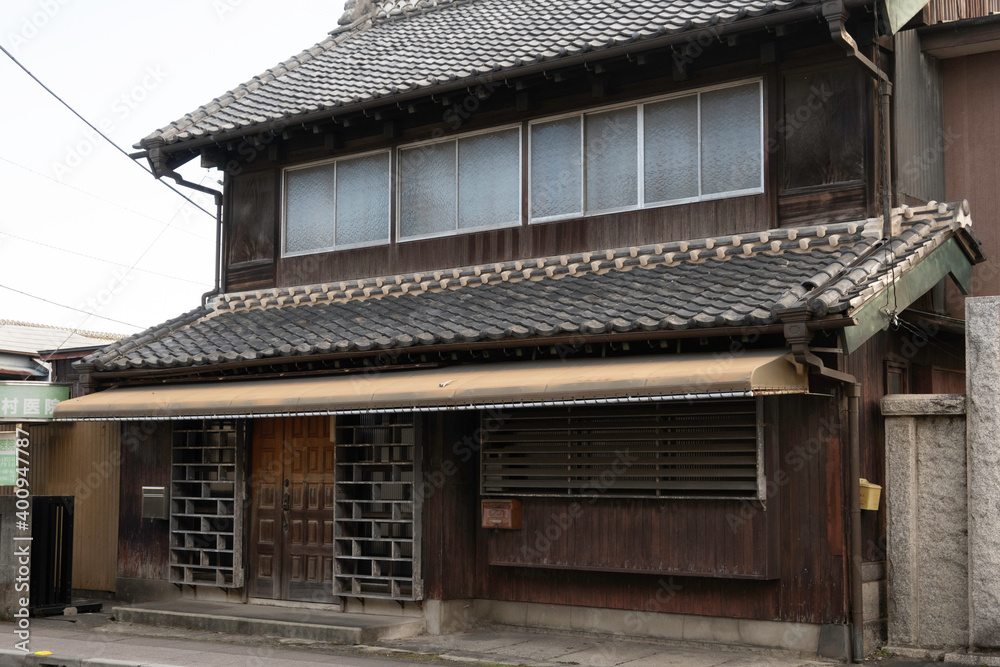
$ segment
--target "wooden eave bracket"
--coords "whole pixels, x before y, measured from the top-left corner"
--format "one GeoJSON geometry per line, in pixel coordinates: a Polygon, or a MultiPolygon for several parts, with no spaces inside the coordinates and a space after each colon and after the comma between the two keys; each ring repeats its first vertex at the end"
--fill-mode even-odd
{"type": "Polygon", "coordinates": [[[858,321],[857,326],[843,328],[841,333],[844,352],[849,354],[857,350],[876,333],[888,329],[890,322],[890,315],[885,306],[892,303],[897,312],[903,311],[944,278],[950,275],[963,294],[969,294],[971,287],[974,261],[962,247],[957,237],[952,237],[915,266],[897,279],[884,290],[861,306],[852,314],[858,321]]]}

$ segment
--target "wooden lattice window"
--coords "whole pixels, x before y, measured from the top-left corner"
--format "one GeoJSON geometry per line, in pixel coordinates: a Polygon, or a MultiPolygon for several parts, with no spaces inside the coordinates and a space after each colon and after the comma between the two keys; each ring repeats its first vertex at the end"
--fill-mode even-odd
{"type": "Polygon", "coordinates": [[[517,410],[501,419],[492,415],[483,421],[482,436],[481,489],[484,496],[525,496],[758,498],[762,497],[762,427],[760,423],[758,398],[745,400],[649,403],[641,406],[589,406],[517,410]]]}
{"type": "Polygon", "coordinates": [[[344,597],[422,600],[420,499],[415,493],[414,481],[418,478],[420,449],[412,413],[336,417],[335,427],[337,453],[335,465],[336,486],[334,595],[344,597]]]}
{"type": "Polygon", "coordinates": [[[240,477],[245,449],[245,425],[235,420],[193,420],[174,423],[173,433],[170,514],[170,581],[176,584],[239,587],[243,585],[242,541],[243,508],[240,477]]]}

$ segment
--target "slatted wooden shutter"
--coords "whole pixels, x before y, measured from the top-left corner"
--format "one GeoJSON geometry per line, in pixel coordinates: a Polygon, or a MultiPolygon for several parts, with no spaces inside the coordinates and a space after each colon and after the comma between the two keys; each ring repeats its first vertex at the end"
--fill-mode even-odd
{"type": "Polygon", "coordinates": [[[481,489],[484,496],[682,497],[758,498],[760,484],[758,411],[756,399],[650,404],[639,406],[580,407],[518,410],[502,419],[491,416],[482,429],[481,489]]]}

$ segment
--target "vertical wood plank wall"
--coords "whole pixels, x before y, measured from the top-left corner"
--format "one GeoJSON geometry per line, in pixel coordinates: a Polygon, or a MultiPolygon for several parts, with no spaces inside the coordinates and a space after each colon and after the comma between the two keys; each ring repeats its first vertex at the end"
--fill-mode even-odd
{"type": "Polygon", "coordinates": [[[120,425],[114,422],[79,422],[75,423],[54,423],[29,427],[32,463],[31,474],[33,494],[74,496],[74,523],[72,589],[114,592],[117,567],[120,463],[120,425]]]}
{"type": "Polygon", "coordinates": [[[170,486],[171,438],[172,422],[132,422],[115,425],[122,429],[121,455],[122,459],[120,493],[121,518],[119,526],[118,577],[131,579],[166,580],[168,576],[169,536],[169,521],[141,518],[141,486],[170,486]]]}
{"type": "MultiPolygon", "coordinates": [[[[987,261],[974,269],[972,296],[992,296],[1000,294],[1000,193],[1000,175],[1000,100],[1000,51],[944,60],[944,128],[947,141],[945,156],[945,182],[946,196],[949,201],[968,199],[975,232],[982,242],[987,261]]],[[[957,290],[949,285],[948,303],[950,315],[964,319],[964,302],[957,290]]]]}
{"type": "MultiPolygon", "coordinates": [[[[779,580],[762,581],[615,572],[601,572],[489,566],[491,530],[469,525],[468,517],[455,515],[455,501],[468,504],[470,468],[460,466],[425,503],[427,568],[425,572],[427,597],[447,599],[469,596],[467,573],[475,573],[474,597],[486,599],[576,605],[627,610],[678,613],[818,623],[842,623],[847,620],[843,498],[846,428],[830,427],[843,421],[839,401],[825,397],[795,396],[769,399],[766,410],[769,455],[767,477],[774,482],[766,506],[780,518],[774,547],[780,554],[779,580]],[[475,532],[474,545],[463,537],[471,526],[475,532]]],[[[732,533],[724,512],[718,520],[676,535],[659,535],[638,517],[624,513],[618,517],[623,524],[615,535],[595,534],[583,516],[562,530],[572,532],[575,548],[606,550],[609,555],[628,560],[628,552],[639,549],[670,550],[682,542],[697,541],[719,550],[722,555],[740,541],[739,512],[745,508],[751,520],[761,507],[732,502],[737,531],[732,533]],[[615,537],[618,533],[632,535],[631,543],[615,537]]],[[[463,436],[478,436],[475,423],[467,421],[448,429],[446,423],[429,424],[428,439],[431,445],[424,477],[445,468],[454,451],[464,452],[463,436]]],[[[547,527],[526,522],[521,530],[545,532],[547,527]]],[[[700,501],[672,501],[689,503],[694,510],[700,501]]],[[[554,500],[547,498],[550,515],[554,500]]],[[[640,612],[634,622],[644,622],[640,612]]]]}

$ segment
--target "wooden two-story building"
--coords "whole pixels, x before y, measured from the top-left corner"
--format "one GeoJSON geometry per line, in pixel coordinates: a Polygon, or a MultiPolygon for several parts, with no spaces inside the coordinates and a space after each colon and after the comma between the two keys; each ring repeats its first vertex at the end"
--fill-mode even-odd
{"type": "Polygon", "coordinates": [[[966,290],[981,255],[966,204],[906,200],[883,220],[887,124],[878,114],[894,56],[873,2],[656,2],[649,0],[351,0],[341,26],[320,43],[145,138],[140,146],[157,176],[182,180],[174,170],[193,158],[222,172],[218,289],[190,312],[93,354],[78,367],[93,393],[58,406],[58,418],[122,422],[118,595],[223,595],[233,603],[269,600],[340,603],[346,611],[423,614],[437,631],[479,621],[775,646],[847,656],[859,654],[865,613],[877,625],[880,610],[862,608],[861,579],[877,579],[884,552],[883,512],[859,510],[859,477],[878,484],[884,478],[877,399],[910,386],[934,392],[964,367],[961,327],[941,315],[937,285],[948,276],[966,290]],[[143,496],[143,487],[165,488],[169,502],[143,496]]]}

